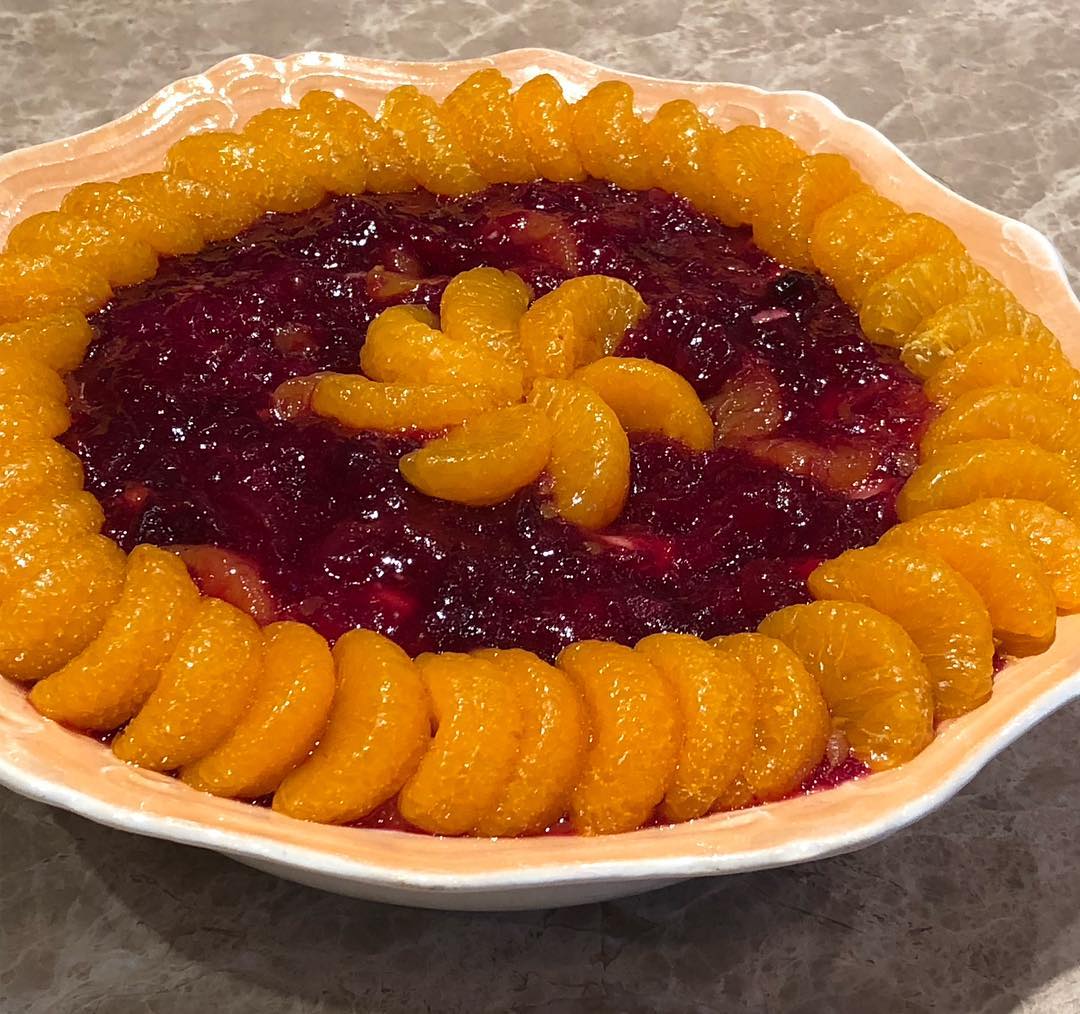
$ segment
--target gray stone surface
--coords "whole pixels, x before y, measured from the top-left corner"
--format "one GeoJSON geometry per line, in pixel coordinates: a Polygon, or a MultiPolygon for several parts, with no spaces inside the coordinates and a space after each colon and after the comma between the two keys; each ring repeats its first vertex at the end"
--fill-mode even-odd
{"type": "MultiPolygon", "coordinates": [[[[543,914],[454,915],[386,908],[325,895],[271,879],[211,854],[126,836],[0,792],[0,1011],[108,1012],[430,1010],[905,1012],[1080,1012],[1080,781],[1075,756],[1080,707],[1073,705],[1026,736],[939,813],[904,833],[855,855],[782,871],[683,885],[641,898],[543,914]]],[[[817,90],[882,129],[926,168],[975,200],[1026,220],[1050,234],[1080,278],[1080,13],[1075,0],[1008,0],[811,3],[778,0],[720,4],[690,0],[421,2],[322,0],[179,0],[153,5],[132,0],[0,0],[0,150],[85,129],[120,114],[171,80],[241,50],[280,54],[310,48],[427,59],[479,55],[523,45],[551,45],[629,71],[817,90]]]]}

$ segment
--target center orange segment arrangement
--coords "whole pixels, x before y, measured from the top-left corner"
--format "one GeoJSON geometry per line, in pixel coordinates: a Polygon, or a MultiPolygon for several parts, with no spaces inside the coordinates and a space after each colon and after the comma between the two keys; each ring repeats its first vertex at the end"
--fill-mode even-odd
{"type": "MultiPolygon", "coordinates": [[[[377,117],[324,91],[254,117],[241,131],[191,135],[170,148],[164,172],[76,187],[56,211],[32,216],[13,228],[0,263],[0,673],[30,685],[30,700],[45,716],[84,730],[114,731],[118,758],[178,775],[196,789],[241,799],[270,796],[276,812],[318,822],[355,823],[393,799],[406,821],[433,834],[507,836],[542,832],[566,815],[577,832],[603,835],[784,798],[839,744],[875,771],[911,760],[933,739],[935,723],[960,717],[992,694],[995,652],[1035,654],[1053,642],[1057,614],[1080,606],[1080,378],[1045,325],[970,256],[949,227],[876,194],[841,154],[807,153],[778,131],[753,125],[724,131],[683,99],[641,117],[629,86],[608,80],[572,104],[546,74],[515,88],[494,69],[470,76],[441,103],[407,85],[388,94],[377,117]],[[706,641],[677,632],[651,636],[633,646],[593,641],[570,645],[552,665],[521,649],[410,657],[380,634],[356,629],[331,646],[301,623],[258,624],[238,608],[200,594],[177,555],[144,545],[126,556],[101,534],[102,510],[82,487],[81,463],[53,440],[68,427],[64,373],[78,366],[93,335],[85,317],[109,301],[114,288],[151,278],[160,260],[237,234],[266,212],[310,209],[328,195],[425,189],[457,196],[500,182],[581,180],[590,175],[628,189],[665,188],[732,226],[750,224],[762,249],[790,267],[820,270],[855,309],[870,340],[896,349],[940,410],[924,437],[922,458],[896,503],[902,521],[877,544],[822,563],[808,578],[814,602],[770,614],[757,632],[706,641]]],[[[574,278],[538,299],[516,274],[480,267],[452,279],[436,313],[398,305],[376,317],[358,354],[363,374],[324,374],[287,383],[276,394],[282,417],[321,416],[351,430],[426,431],[432,439],[400,460],[402,475],[426,495],[484,508],[541,479],[556,513],[575,525],[599,530],[620,515],[631,480],[627,432],[655,432],[698,452],[734,436],[752,436],[777,399],[752,384],[708,410],[683,377],[651,361],[616,356],[621,340],[650,310],[627,281],[599,275],[574,278]]]]}

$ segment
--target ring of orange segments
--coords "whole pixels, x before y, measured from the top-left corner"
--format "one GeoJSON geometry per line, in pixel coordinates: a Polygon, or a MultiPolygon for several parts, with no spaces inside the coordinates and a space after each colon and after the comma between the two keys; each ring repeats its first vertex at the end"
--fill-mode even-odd
{"type": "MultiPolygon", "coordinates": [[[[749,125],[722,130],[686,99],[668,103],[646,122],[624,83],[603,82],[574,104],[548,74],[514,87],[492,67],[465,79],[442,104],[406,85],[388,94],[378,117],[325,91],[303,95],[298,108],[265,110],[238,132],[210,131],[173,144],[164,171],[75,187],[57,211],[31,216],[13,228],[0,261],[0,659],[5,675],[34,684],[30,702],[59,720],[100,731],[131,718],[113,744],[118,756],[226,795],[273,794],[277,812],[339,824],[361,819],[396,796],[405,818],[436,833],[505,835],[541,831],[567,810],[584,833],[631,830],[654,816],[677,819],[784,797],[821,760],[832,725],[874,769],[898,764],[929,742],[933,722],[976,706],[987,695],[989,651],[1038,652],[1053,639],[1057,611],[1080,607],[1080,503],[1071,420],[1080,399],[1080,377],[1043,323],[969,257],[950,228],[872,192],[840,155],[808,155],[780,131],[749,125]],[[647,638],[634,649],[591,641],[566,648],[555,668],[520,650],[424,657],[417,663],[374,631],[350,631],[332,652],[311,629],[286,622],[260,632],[247,616],[219,600],[199,597],[180,560],[159,548],[138,547],[127,558],[107,539],[77,458],[53,440],[67,424],[66,390],[57,373],[78,367],[93,336],[85,315],[171,257],[238,234],[265,212],[309,209],[327,193],[398,192],[421,186],[454,196],[500,181],[581,180],[589,173],[629,188],[666,187],[731,226],[750,225],[762,245],[795,266],[820,270],[857,311],[870,338],[895,347],[942,411],[923,439],[924,459],[899,497],[903,522],[872,547],[826,562],[809,579],[817,602],[773,613],[756,632],[703,642],[675,633],[647,638]]],[[[402,465],[434,494],[492,503],[549,470],[555,508],[576,525],[601,528],[619,515],[629,482],[626,428],[657,432],[703,450],[715,440],[709,414],[678,375],[616,356],[621,341],[649,310],[623,278],[576,277],[537,298],[517,275],[482,266],[450,280],[436,316],[408,306],[374,322],[360,359],[368,376],[327,374],[289,381],[274,402],[282,419],[313,412],[355,429],[451,431],[402,465]],[[497,480],[477,483],[481,463],[491,463],[497,480]]],[[[721,438],[752,434],[757,411],[732,396],[722,400],[721,438]]]]}

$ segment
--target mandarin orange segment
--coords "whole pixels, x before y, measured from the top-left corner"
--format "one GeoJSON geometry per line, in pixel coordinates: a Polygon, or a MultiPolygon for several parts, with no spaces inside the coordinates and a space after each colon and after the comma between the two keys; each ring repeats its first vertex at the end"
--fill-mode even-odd
{"type": "Polygon", "coordinates": [[[57,372],[39,360],[20,352],[0,352],[0,394],[16,393],[37,396],[47,399],[63,402],[67,399],[67,387],[57,372]]]}
{"type": "Polygon", "coordinates": [[[933,738],[933,697],[930,677],[915,644],[898,623],[870,607],[856,603],[823,601],[787,607],[766,617],[758,630],[787,644],[817,679],[836,729],[846,736],[855,755],[876,771],[894,767],[916,756],[933,738]]]}
{"type": "MultiPolygon", "coordinates": [[[[194,180],[177,177],[160,171],[139,174],[121,179],[114,190],[110,188],[103,195],[98,193],[97,200],[107,199],[99,217],[106,220],[114,216],[118,229],[132,234],[143,232],[156,237],[145,240],[153,249],[170,254],[193,252],[210,240],[203,213],[208,201],[223,218],[248,224],[262,211],[248,206],[236,195],[219,192],[220,185],[210,188],[194,180]]],[[[92,191],[85,196],[89,206],[93,204],[92,191]]]]}
{"type": "Polygon", "coordinates": [[[87,313],[97,310],[109,300],[113,292],[105,277],[86,268],[53,256],[7,253],[0,256],[0,324],[9,324],[30,318],[70,311],[87,313]]]}
{"type": "Polygon", "coordinates": [[[53,550],[37,559],[21,581],[5,597],[0,615],[0,675],[23,681],[34,681],[54,672],[76,655],[96,636],[120,593],[123,580],[125,557],[121,550],[109,540],[97,535],[88,535],[55,546],[53,550]]]}
{"type": "Polygon", "coordinates": [[[870,606],[901,624],[919,650],[932,680],[935,721],[956,717],[980,706],[992,693],[994,644],[990,614],[975,588],[963,576],[931,552],[876,546],[848,551],[818,567],[808,578],[808,587],[816,599],[856,602],[870,606]]]}
{"type": "Polygon", "coordinates": [[[306,116],[299,108],[270,106],[263,109],[248,118],[239,131],[239,135],[258,145],[268,144],[276,146],[286,139],[294,136],[298,142],[295,156],[299,161],[309,162],[308,154],[304,149],[304,143],[300,135],[306,116]]]}
{"type": "Polygon", "coordinates": [[[69,191],[61,203],[60,211],[99,222],[116,234],[144,242],[157,252],[172,255],[197,252],[203,245],[204,237],[202,232],[190,217],[171,205],[148,202],[138,188],[129,186],[127,181],[86,183],[69,191]]]}
{"type": "Polygon", "coordinates": [[[920,378],[930,377],[952,356],[969,346],[993,339],[1014,338],[1059,350],[1058,341],[1037,316],[1022,308],[1008,292],[993,292],[963,299],[943,307],[928,318],[906,341],[901,352],[901,358],[905,365],[920,378]]]}
{"type": "Polygon", "coordinates": [[[507,403],[521,399],[524,381],[523,370],[483,345],[451,337],[436,328],[434,318],[426,308],[410,305],[400,305],[387,308],[373,320],[367,331],[360,359],[362,368],[370,379],[390,383],[425,385],[470,385],[490,390],[507,403]]]}
{"type": "Polygon", "coordinates": [[[973,390],[1000,386],[1030,388],[1052,399],[1070,406],[1080,402],[1080,374],[1056,347],[1048,344],[1007,337],[986,340],[965,347],[933,373],[925,384],[924,391],[932,401],[946,406],[965,393],[973,390]]]}
{"type": "Polygon", "coordinates": [[[258,112],[245,123],[240,133],[245,140],[253,143],[257,150],[278,158],[287,157],[294,161],[296,168],[318,188],[326,189],[323,181],[326,171],[330,166],[327,150],[320,143],[318,127],[307,113],[297,108],[270,107],[258,112]]]}
{"type": "Polygon", "coordinates": [[[445,435],[402,457],[399,463],[400,471],[409,483],[429,496],[473,506],[488,506],[505,500],[537,479],[549,460],[552,442],[551,425],[545,415],[532,406],[522,404],[494,410],[471,418],[445,435]]]}
{"type": "Polygon", "coordinates": [[[893,202],[867,188],[855,191],[822,212],[815,220],[810,237],[810,258],[816,268],[830,280],[843,300],[850,304],[856,304],[855,294],[862,280],[859,261],[861,251],[869,238],[890,219],[903,214],[903,209],[893,202]]]}
{"type": "Polygon", "coordinates": [[[253,799],[275,791],[285,776],[307,757],[326,723],[335,689],[335,665],[326,641],[310,627],[293,621],[271,624],[263,630],[263,668],[250,706],[225,740],[210,753],[180,770],[181,780],[195,788],[220,796],[253,799]]]}
{"type": "Polygon", "coordinates": [[[30,500],[48,498],[80,490],[83,484],[83,470],[79,458],[52,440],[39,438],[0,441],[0,513],[6,513],[17,509],[30,500]]]}
{"type": "Polygon", "coordinates": [[[97,499],[86,492],[70,492],[51,499],[44,494],[23,504],[0,519],[0,599],[9,594],[46,558],[55,553],[58,547],[73,540],[99,532],[104,522],[104,513],[97,499]]]}
{"type": "Polygon", "coordinates": [[[1014,439],[980,439],[943,447],[928,455],[906,482],[897,499],[897,513],[904,521],[928,511],[957,507],[977,499],[996,497],[1040,500],[1074,520],[1080,520],[1080,467],[1064,457],[1028,442],[1014,439]]]}
{"type": "Polygon", "coordinates": [[[747,439],[768,436],[780,426],[784,418],[783,393],[773,371],[763,364],[752,362],[726,381],[718,393],[705,403],[713,418],[716,443],[737,446],[747,439]]]}
{"type": "Polygon", "coordinates": [[[202,181],[168,173],[159,172],[141,174],[124,180],[123,187],[141,206],[160,209],[165,218],[188,218],[207,243],[231,238],[247,228],[263,213],[264,209],[255,195],[224,179],[202,181]]]}
{"type": "Polygon", "coordinates": [[[865,186],[861,178],[845,157],[835,154],[818,154],[808,156],[801,161],[784,164],[778,168],[769,198],[755,209],[752,220],[755,242],[770,255],[790,266],[806,270],[813,267],[810,250],[810,239],[816,219],[826,210],[865,186]]]}
{"type": "Polygon", "coordinates": [[[200,595],[181,560],[171,553],[148,545],[136,546],[127,560],[123,587],[100,632],[79,655],[33,688],[30,701],[43,715],[82,729],[102,731],[114,730],[140,709],[156,686],[163,667],[176,641],[196,614],[200,595]]]}
{"type": "Polygon", "coordinates": [[[528,146],[531,162],[543,178],[560,182],[581,181],[586,175],[575,145],[573,132],[574,110],[566,101],[559,83],[548,73],[529,78],[511,97],[511,111],[514,123],[528,146]]]}
{"type": "Polygon", "coordinates": [[[644,124],[634,111],[634,95],[629,85],[620,81],[603,81],[595,86],[573,106],[572,124],[574,144],[586,173],[595,178],[609,181],[627,190],[642,190],[654,185],[650,162],[646,152],[644,124]]]}
{"type": "MultiPolygon", "coordinates": [[[[307,393],[312,411],[352,429],[393,432],[438,430],[459,424],[499,406],[502,400],[493,392],[482,388],[451,385],[384,384],[351,374],[327,374],[319,377],[307,393]]],[[[283,384],[275,395],[288,393],[283,384]]]]}
{"type": "Polygon", "coordinates": [[[727,226],[749,225],[761,209],[769,205],[773,184],[782,166],[800,162],[807,154],[790,138],[776,129],[751,125],[741,125],[716,137],[709,146],[706,171],[712,176],[714,183],[712,206],[703,209],[719,217],[727,226]]]}
{"type": "Polygon", "coordinates": [[[360,819],[393,796],[414,773],[431,740],[429,699],[416,666],[396,644],[374,631],[356,630],[344,634],[335,644],[333,655],[337,670],[337,684],[326,725],[314,753],[283,779],[273,798],[273,809],[293,817],[325,823],[345,823],[360,819]]]}
{"type": "Polygon", "coordinates": [[[1067,613],[1080,609],[1080,525],[1043,503],[1020,499],[986,499],[973,502],[964,509],[1005,523],[1015,536],[1023,542],[1041,567],[1053,590],[1058,609],[1067,613]]]}
{"type": "Polygon", "coordinates": [[[58,313],[0,325],[0,356],[9,352],[29,356],[40,361],[52,369],[65,372],[75,369],[82,361],[93,334],[84,314],[77,311],[64,311],[58,313]]]}
{"type": "Polygon", "coordinates": [[[584,641],[570,645],[561,652],[556,663],[580,687],[590,719],[592,737],[583,772],[571,795],[571,814],[575,829],[587,835],[616,833],[636,829],[648,820],[673,784],[683,745],[683,721],[676,692],[670,681],[642,654],[612,642],[584,641]]]}
{"type": "Polygon", "coordinates": [[[547,469],[551,477],[553,502],[559,515],[574,524],[590,529],[603,528],[615,520],[621,512],[628,494],[630,474],[629,443],[618,417],[594,389],[578,381],[540,378],[536,381],[529,395],[529,403],[547,416],[551,423],[552,443],[547,469]]]}
{"type": "Polygon", "coordinates": [[[675,691],[684,730],[675,772],[660,808],[660,815],[670,822],[681,822],[706,815],[739,773],[751,754],[757,713],[756,686],[752,675],[732,656],[689,634],[664,633],[648,636],[636,644],[634,650],[644,656],[670,682],[675,691]]]}
{"type": "Polygon", "coordinates": [[[503,669],[481,657],[448,653],[421,656],[416,660],[431,700],[435,731],[431,746],[399,793],[398,804],[402,816],[420,828],[434,834],[454,835],[467,834],[494,814],[514,774],[522,746],[524,715],[516,683],[503,669]]]}
{"type": "Polygon", "coordinates": [[[486,68],[473,73],[449,93],[442,106],[443,119],[454,136],[467,152],[473,168],[489,183],[522,183],[536,178],[537,172],[531,160],[528,142],[515,121],[512,110],[510,81],[495,68],[486,68]]]}
{"type": "Polygon", "coordinates": [[[1080,412],[1070,412],[1060,403],[1047,398],[1036,391],[1022,388],[997,387],[970,391],[960,396],[930,423],[920,442],[920,448],[924,457],[948,446],[979,439],[1020,439],[1052,452],[1061,454],[1080,462],[1080,412]]]}
{"type": "Polygon", "coordinates": [[[838,441],[828,446],[801,438],[778,436],[744,439],[738,445],[761,461],[767,462],[792,474],[814,479],[828,489],[849,496],[858,496],[871,478],[877,459],[873,449],[855,443],[838,441]]]}
{"type": "Polygon", "coordinates": [[[104,512],[96,496],[81,490],[70,490],[51,498],[46,490],[38,497],[19,503],[14,510],[0,515],[0,551],[6,559],[20,558],[26,551],[26,541],[36,542],[45,528],[57,531],[73,531],[91,534],[98,532],[104,523],[104,512]]]}
{"type": "Polygon", "coordinates": [[[117,758],[152,770],[167,771],[187,765],[211,752],[231,733],[251,703],[262,676],[262,643],[259,628],[248,615],[217,598],[201,598],[191,622],[177,640],[148,699],[112,745],[117,758]]]}
{"type": "Polygon", "coordinates": [[[1043,570],[1023,542],[1002,522],[970,509],[956,509],[931,512],[891,528],[880,540],[881,547],[934,554],[968,581],[983,601],[989,613],[995,636],[1009,653],[1016,655],[1038,654],[1053,642],[1056,623],[1056,608],[1053,590],[1043,570]]]}
{"type": "MultiPolygon", "coordinates": [[[[219,146],[220,163],[224,169],[226,186],[234,174],[246,177],[250,186],[257,178],[261,183],[260,206],[270,211],[287,212],[305,210],[318,204],[327,194],[321,180],[326,168],[326,152],[313,142],[310,121],[306,113],[295,110],[284,110],[284,124],[280,112],[268,110],[271,115],[278,114],[278,129],[261,133],[257,127],[249,134],[246,128],[236,140],[227,140],[219,146]],[[281,130],[287,123],[290,130],[281,130]]],[[[193,173],[186,174],[213,183],[213,170],[206,178],[193,173]]]]}
{"type": "Polygon", "coordinates": [[[249,615],[261,626],[273,621],[280,608],[275,597],[262,577],[256,565],[246,555],[210,544],[174,545],[172,549],[195,578],[202,593],[222,599],[249,615]]]}
{"type": "Polygon", "coordinates": [[[377,303],[389,303],[400,297],[407,296],[417,292],[425,282],[413,273],[413,269],[402,271],[394,271],[377,264],[365,275],[365,291],[377,303]]]}
{"type": "Polygon", "coordinates": [[[0,392],[0,440],[15,438],[47,438],[59,436],[70,427],[70,415],[65,404],[46,397],[8,392],[0,392]]]}
{"type": "Polygon", "coordinates": [[[682,376],[659,364],[646,359],[607,357],[583,367],[574,374],[574,379],[592,387],[613,410],[627,430],[656,433],[684,443],[694,450],[707,450],[713,448],[714,434],[712,419],[691,386],[682,376]]]}
{"type": "Polygon", "coordinates": [[[350,180],[350,167],[354,159],[365,164],[365,188],[376,193],[392,193],[414,190],[417,181],[410,171],[405,152],[395,138],[361,107],[325,91],[314,91],[304,95],[298,107],[326,127],[328,142],[334,152],[341,151],[346,161],[331,171],[342,176],[343,182],[329,187],[335,192],[357,192],[343,187],[358,184],[359,166],[351,171],[355,174],[350,180]],[[352,155],[352,145],[360,146],[358,155],[352,155]]]}
{"type": "Polygon", "coordinates": [[[966,256],[947,253],[929,253],[901,264],[869,287],[865,292],[860,310],[860,324],[870,341],[890,346],[900,346],[927,321],[930,316],[949,304],[965,298],[1003,297],[1004,288],[985,271],[966,256]]]}
{"type": "Polygon", "coordinates": [[[438,320],[424,305],[393,305],[379,314],[372,320],[365,337],[365,345],[361,350],[361,367],[374,379],[382,379],[378,374],[387,357],[375,353],[386,352],[398,340],[407,342],[414,337],[426,339],[438,329],[438,320]],[[385,348],[380,350],[375,347],[381,343],[385,348]],[[366,347],[373,338],[374,342],[371,348],[366,347]],[[386,338],[381,341],[380,331],[386,338]]]}
{"type": "Polygon", "coordinates": [[[644,142],[650,175],[655,185],[669,192],[684,196],[704,211],[710,206],[714,184],[711,176],[705,168],[710,148],[720,133],[697,108],[691,101],[680,99],[663,103],[645,127],[644,142]]]}
{"type": "Polygon", "coordinates": [[[1039,317],[1022,307],[1008,291],[967,298],[943,308],[925,322],[925,329],[935,331],[943,337],[964,344],[1000,337],[1011,337],[1056,346],[1056,339],[1039,317]]]}
{"type": "Polygon", "coordinates": [[[65,383],[55,371],[40,360],[22,352],[12,351],[0,351],[0,440],[18,438],[45,438],[57,436],[68,428],[70,418],[66,405],[68,392],[65,383]]]}
{"type": "Polygon", "coordinates": [[[282,382],[274,390],[270,398],[270,414],[279,421],[286,422],[297,421],[316,413],[313,404],[315,392],[323,379],[340,377],[346,381],[358,381],[357,386],[364,384],[379,388],[386,385],[375,384],[358,375],[315,372],[315,373],[296,376],[282,382]]]}
{"type": "Polygon", "coordinates": [[[340,194],[360,194],[366,190],[368,172],[360,135],[333,128],[319,109],[309,103],[308,108],[294,109],[272,108],[257,114],[244,127],[243,134],[264,149],[272,149],[278,157],[287,157],[295,161],[304,174],[325,190],[340,194]]]}
{"type": "Polygon", "coordinates": [[[798,787],[823,757],[831,730],[831,718],[818,684],[797,656],[782,642],[756,632],[714,638],[710,643],[715,649],[734,658],[753,679],[757,701],[751,749],[739,775],[719,798],[720,807],[727,809],[780,799],[798,787]]]}
{"type": "Polygon", "coordinates": [[[615,351],[628,330],[644,316],[648,308],[634,287],[620,279],[601,275],[589,275],[574,278],[562,283],[552,292],[536,300],[520,319],[519,330],[521,344],[532,375],[562,378],[569,377],[576,368],[615,351]]]}
{"type": "MultiPolygon", "coordinates": [[[[377,137],[380,133],[373,118],[359,107],[326,91],[312,91],[303,96],[298,106],[305,118],[304,127],[313,161],[312,174],[329,192],[339,194],[359,194],[365,192],[371,183],[385,176],[389,166],[368,166],[366,137],[377,137]]],[[[404,170],[404,159],[399,153],[398,164],[400,189],[410,189],[404,170]]],[[[383,136],[384,142],[389,149],[389,139],[383,136]]]]}
{"type": "Polygon", "coordinates": [[[259,143],[240,134],[220,130],[186,136],[171,146],[166,157],[166,172],[171,175],[198,181],[210,187],[221,186],[247,204],[256,206],[260,211],[293,212],[313,207],[324,197],[324,190],[300,161],[294,161],[285,150],[259,143]]]}
{"type": "Polygon", "coordinates": [[[515,273],[481,266],[464,272],[454,277],[446,287],[440,301],[440,325],[446,335],[453,339],[491,352],[505,362],[519,369],[524,369],[525,361],[520,342],[519,329],[521,319],[528,307],[533,292],[515,273]]]}
{"type": "Polygon", "coordinates": [[[413,85],[403,85],[392,90],[382,102],[378,124],[397,140],[406,156],[409,173],[426,189],[438,194],[457,196],[483,189],[484,179],[472,168],[467,151],[462,148],[443,120],[438,104],[429,96],[422,94],[413,85]]]}
{"type": "Polygon", "coordinates": [[[544,830],[565,814],[572,788],[576,784],[584,763],[590,732],[582,698],[577,688],[562,671],[544,662],[532,653],[518,649],[502,650],[487,649],[474,653],[502,670],[518,695],[523,717],[520,753],[509,783],[493,809],[479,818],[474,833],[485,836],[512,836],[544,830]]]}
{"type": "Polygon", "coordinates": [[[102,224],[62,212],[45,212],[31,216],[16,224],[9,235],[6,249],[11,252],[32,255],[51,255],[82,267],[105,278],[113,286],[131,285],[148,279],[157,272],[158,257],[147,244],[111,230],[102,224]]]}
{"type": "Polygon", "coordinates": [[[854,305],[861,305],[873,285],[894,270],[912,260],[927,255],[960,259],[965,257],[965,248],[952,230],[942,222],[920,213],[889,216],[867,233],[863,242],[855,253],[852,266],[853,282],[851,289],[854,305]]]}

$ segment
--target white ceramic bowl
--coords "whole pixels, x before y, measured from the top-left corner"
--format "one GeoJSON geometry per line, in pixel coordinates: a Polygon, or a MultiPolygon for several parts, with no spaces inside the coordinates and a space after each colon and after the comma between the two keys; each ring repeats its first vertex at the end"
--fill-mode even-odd
{"type": "MultiPolygon", "coordinates": [[[[66,730],[38,715],[17,685],[0,680],[0,782],[23,794],[118,828],[212,849],[291,880],[357,897],[444,909],[544,908],[623,896],[691,877],[743,872],[829,856],[863,847],[913,822],[950,798],[991,758],[1026,730],[1080,692],[1080,616],[1062,619],[1055,646],[1040,656],[1013,663],[1000,675],[991,702],[945,727],[921,756],[902,767],[827,792],[690,823],[602,838],[555,837],[500,841],[451,839],[306,824],[265,810],[195,792],[174,779],[126,766],[95,740],[66,730]]],[[[494,64],[517,83],[545,70],[556,75],[572,99],[606,77],[629,80],[647,112],[673,97],[688,96],[720,124],[759,123],[780,128],[809,150],[840,151],[883,194],[951,225],[973,253],[1054,329],[1075,359],[1080,350],[1080,309],[1052,245],[1036,230],[967,202],[922,172],[875,129],[846,117],[829,101],[806,92],[767,92],[740,85],[673,82],[621,74],[552,51],[520,50],[485,59],[446,64],[396,63],[309,52],[277,61],[261,56],[235,56],[201,75],[176,82],[125,117],[89,132],[0,157],[0,240],[18,218],[57,206],[63,193],[78,183],[157,169],[171,141],[196,129],[232,127],[260,109],[288,101],[315,87],[330,88],[373,109],[388,88],[410,82],[441,97],[470,71],[494,64]]]]}

